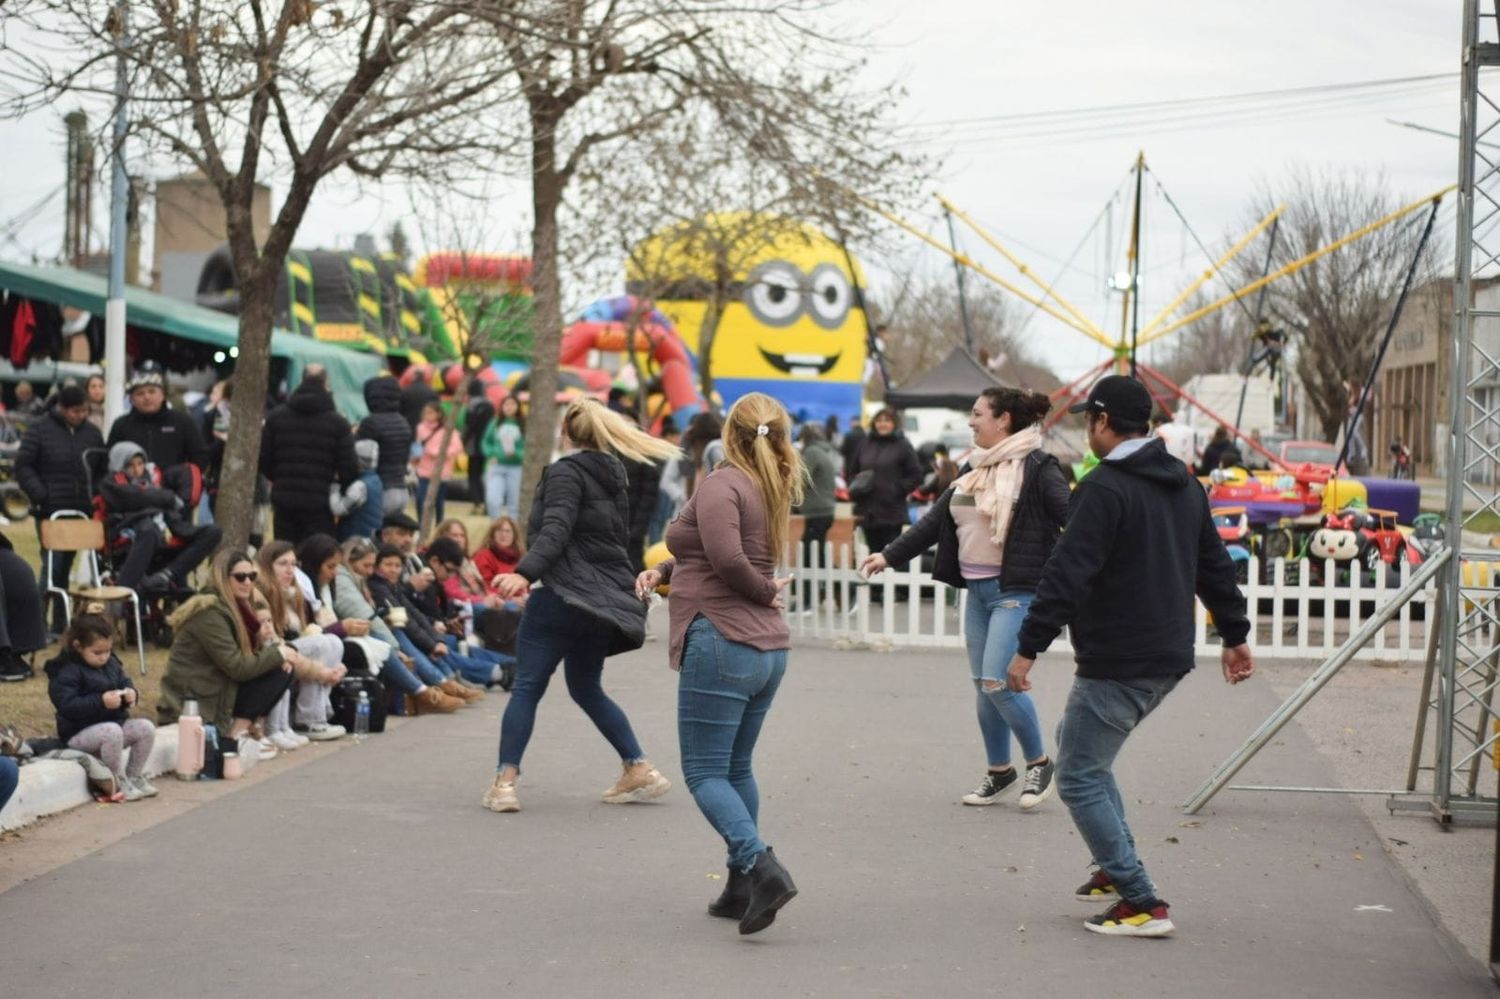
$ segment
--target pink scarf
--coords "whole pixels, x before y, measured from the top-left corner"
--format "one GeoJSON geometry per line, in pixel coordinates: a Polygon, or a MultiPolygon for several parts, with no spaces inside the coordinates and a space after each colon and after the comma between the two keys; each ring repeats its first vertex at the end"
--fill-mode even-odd
{"type": "Polygon", "coordinates": [[[974,498],[977,510],[990,519],[992,527],[991,541],[1003,551],[1008,526],[1018,499],[1023,479],[1023,462],[1026,457],[1041,446],[1040,429],[1035,424],[1009,436],[991,447],[972,451],[968,459],[972,469],[954,482],[958,490],[974,498]]]}

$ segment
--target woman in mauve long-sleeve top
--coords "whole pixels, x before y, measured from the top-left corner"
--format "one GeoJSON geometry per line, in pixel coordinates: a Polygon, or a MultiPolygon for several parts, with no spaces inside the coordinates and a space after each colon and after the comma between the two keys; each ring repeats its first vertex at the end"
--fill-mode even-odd
{"type": "Polygon", "coordinates": [[[751,761],[755,743],[785,671],[790,638],[783,614],[783,590],[790,580],[774,576],[775,567],[785,556],[790,507],[801,500],[805,473],[801,458],[790,442],[790,419],[780,402],[754,392],[739,399],[731,409],[721,433],[727,462],[704,479],[665,534],[673,559],[638,576],[637,591],[644,599],[658,584],[670,579],[671,665],[680,671],[678,708],[680,748],[685,779],[696,803],[728,847],[728,877],[723,894],[708,907],[711,915],[738,919],[742,935],[765,929],[797,891],[790,876],[758,834],[758,792],[751,761]]]}

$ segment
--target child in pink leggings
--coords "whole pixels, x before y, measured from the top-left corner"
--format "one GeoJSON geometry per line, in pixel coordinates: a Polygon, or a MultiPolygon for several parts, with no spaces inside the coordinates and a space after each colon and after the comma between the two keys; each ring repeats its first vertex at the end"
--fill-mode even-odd
{"type": "Polygon", "coordinates": [[[154,743],[155,726],[147,719],[130,717],[130,710],[138,701],[138,694],[114,650],[114,629],[103,616],[84,614],[74,618],[63,639],[63,652],[44,666],[49,679],[49,696],[55,707],[59,739],[72,748],[96,756],[110,769],[125,800],[134,801],[157,795],[157,790],[143,774],[154,743]],[[128,748],[130,761],[122,766],[123,754],[128,748]]]}

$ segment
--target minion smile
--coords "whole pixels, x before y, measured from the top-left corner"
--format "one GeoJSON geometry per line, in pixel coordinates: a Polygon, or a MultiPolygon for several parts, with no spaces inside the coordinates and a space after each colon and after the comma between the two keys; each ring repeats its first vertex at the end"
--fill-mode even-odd
{"type": "Polygon", "coordinates": [[[759,352],[768,364],[780,371],[794,377],[816,378],[832,370],[840,359],[842,352],[833,355],[811,354],[776,354],[759,347],[759,352]]]}

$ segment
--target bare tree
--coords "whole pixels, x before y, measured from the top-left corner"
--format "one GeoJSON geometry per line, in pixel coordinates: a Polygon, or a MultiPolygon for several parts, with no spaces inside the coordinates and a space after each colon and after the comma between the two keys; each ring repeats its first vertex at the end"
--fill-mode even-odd
{"type": "MultiPolygon", "coordinates": [[[[1408,219],[1380,229],[1270,285],[1269,316],[1295,320],[1295,370],[1326,440],[1335,440],[1348,415],[1351,383],[1361,383],[1367,376],[1426,222],[1420,211],[1408,219]]],[[[1319,172],[1297,167],[1279,187],[1286,205],[1272,262],[1272,271],[1396,210],[1401,204],[1384,179],[1355,171],[1319,172]]],[[[1417,284],[1430,276],[1442,250],[1430,242],[1418,266],[1417,284]]],[[[1263,215],[1276,200],[1265,190],[1255,198],[1249,212],[1263,215]]],[[[1239,260],[1241,279],[1258,277],[1258,264],[1239,260]]]]}
{"type": "MultiPolygon", "coordinates": [[[[519,0],[484,8],[505,48],[507,67],[523,96],[525,115],[514,127],[526,143],[532,198],[536,335],[532,375],[532,398],[547,401],[555,392],[561,331],[560,218],[566,206],[579,218],[592,219],[617,211],[618,205],[569,201],[569,192],[582,172],[630,155],[632,144],[661,145],[659,138],[686,127],[704,130],[745,164],[762,164],[779,173],[790,187],[809,191],[821,184],[856,190],[876,189],[908,171],[888,123],[892,91],[862,92],[858,42],[828,16],[832,0],[745,0],[733,4],[692,0],[519,0]]],[[[534,404],[528,420],[524,495],[529,496],[549,456],[556,433],[556,409],[534,404]]],[[[671,177],[671,162],[644,163],[658,179],[671,177]]]]}
{"type": "Polygon", "coordinates": [[[504,49],[498,37],[475,23],[476,4],[403,0],[344,7],[299,0],[275,4],[262,0],[163,0],[126,4],[84,0],[26,0],[8,5],[6,17],[51,44],[7,48],[0,55],[0,77],[6,81],[3,112],[15,116],[49,105],[65,94],[112,96],[115,57],[123,57],[128,67],[132,135],[149,151],[189,165],[210,180],[224,208],[228,241],[241,302],[239,351],[230,440],[226,449],[219,517],[230,545],[243,544],[249,533],[269,362],[273,295],[289,249],[320,181],[339,171],[367,180],[403,176],[445,184],[459,164],[497,141],[487,119],[515,93],[506,89],[504,49]],[[257,241],[251,222],[255,184],[272,178],[285,184],[285,196],[263,243],[257,241]],[[128,26],[118,15],[128,8],[128,26]]]}
{"type": "MultiPolygon", "coordinates": [[[[1154,366],[1179,386],[1197,375],[1232,372],[1243,373],[1249,356],[1249,346],[1254,327],[1253,314],[1232,304],[1208,315],[1172,336],[1162,361],[1154,366]]],[[[1210,295],[1200,289],[1181,308],[1186,313],[1194,312],[1210,303],[1210,295]]],[[[1252,297],[1247,297],[1247,309],[1253,309],[1256,303],[1252,297]]]]}
{"type": "MultiPolygon", "coordinates": [[[[896,386],[927,370],[944,358],[954,346],[965,343],[965,329],[957,290],[951,275],[910,280],[897,296],[886,318],[882,341],[888,376],[896,386]]],[[[981,281],[967,283],[965,297],[971,327],[975,335],[975,352],[1002,382],[1046,392],[1059,383],[1059,378],[1027,349],[1025,343],[1013,333],[1017,326],[1016,309],[1002,291],[981,281]]]]}

